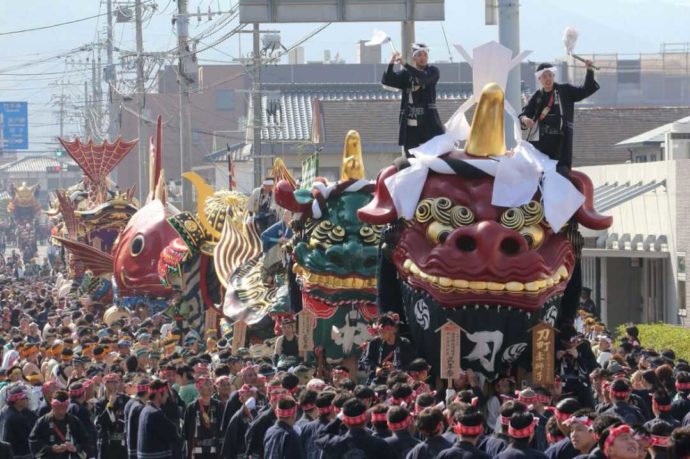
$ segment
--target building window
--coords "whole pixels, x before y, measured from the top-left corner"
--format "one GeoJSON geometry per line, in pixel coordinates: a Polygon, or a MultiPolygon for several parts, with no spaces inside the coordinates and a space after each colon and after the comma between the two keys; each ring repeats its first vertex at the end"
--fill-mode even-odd
{"type": "Polygon", "coordinates": [[[235,90],[215,90],[215,107],[217,111],[235,111],[235,90]]]}
{"type": "Polygon", "coordinates": [[[193,146],[199,146],[201,143],[201,133],[198,129],[193,129],[192,132],[192,136],[191,141],[193,146]]]}

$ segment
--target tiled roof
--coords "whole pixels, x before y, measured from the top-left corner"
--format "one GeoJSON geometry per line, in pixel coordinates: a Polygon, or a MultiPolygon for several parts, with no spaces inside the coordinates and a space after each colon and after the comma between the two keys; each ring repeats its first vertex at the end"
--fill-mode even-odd
{"type": "Polygon", "coordinates": [[[624,140],[616,144],[617,147],[630,147],[648,144],[658,144],[664,142],[665,134],[671,132],[674,124],[678,123],[682,124],[686,124],[690,123],[690,115],[681,119],[671,122],[624,140]]]}
{"type": "Polygon", "coordinates": [[[624,148],[614,148],[617,143],[665,124],[687,116],[690,111],[690,107],[627,107],[605,108],[576,108],[575,113],[574,155],[573,162],[575,166],[580,166],[624,163],[630,159],[630,153],[624,148]]]}
{"type": "Polygon", "coordinates": [[[27,172],[37,173],[46,172],[47,168],[61,165],[64,167],[77,165],[70,159],[65,159],[59,160],[53,157],[47,156],[27,156],[7,164],[0,166],[0,173],[29,173],[27,172]]]}
{"type": "MultiPolygon", "coordinates": [[[[377,84],[291,84],[287,85],[270,84],[261,86],[266,94],[262,96],[262,139],[266,141],[307,141],[311,139],[312,113],[312,101],[316,99],[323,101],[359,102],[374,101],[399,101],[401,96],[400,91],[377,84]]],[[[437,101],[466,99],[469,95],[470,85],[461,83],[442,83],[437,86],[437,101]]]]}
{"type": "Polygon", "coordinates": [[[641,181],[634,183],[629,182],[620,184],[618,182],[612,183],[606,183],[594,190],[594,206],[597,211],[601,213],[605,212],[617,206],[646,193],[652,191],[661,186],[667,185],[665,180],[659,181],[653,180],[647,183],[641,181]]]}
{"type": "MultiPolygon", "coordinates": [[[[320,143],[337,143],[343,141],[348,131],[352,129],[359,131],[363,144],[372,143],[391,143],[397,146],[399,125],[398,118],[400,107],[400,100],[373,100],[339,101],[329,100],[320,102],[323,119],[323,131],[324,138],[320,143]]],[[[441,120],[445,121],[453,114],[462,103],[463,99],[437,99],[437,107],[441,120]]]]}

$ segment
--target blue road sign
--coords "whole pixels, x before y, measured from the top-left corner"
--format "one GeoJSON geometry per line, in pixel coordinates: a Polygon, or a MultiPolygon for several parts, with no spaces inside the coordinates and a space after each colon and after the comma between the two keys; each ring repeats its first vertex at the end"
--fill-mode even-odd
{"type": "Polygon", "coordinates": [[[27,102],[0,102],[0,122],[1,134],[0,139],[2,142],[1,149],[10,150],[26,150],[29,148],[28,137],[28,115],[27,102]]]}

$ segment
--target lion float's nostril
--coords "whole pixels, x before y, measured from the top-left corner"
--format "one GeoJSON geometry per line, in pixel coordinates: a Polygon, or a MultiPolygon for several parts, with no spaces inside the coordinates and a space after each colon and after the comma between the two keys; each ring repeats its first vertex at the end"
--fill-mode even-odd
{"type": "Polygon", "coordinates": [[[475,239],[471,236],[465,235],[458,238],[456,243],[459,250],[466,252],[471,252],[475,250],[477,245],[475,239]]]}
{"type": "Polygon", "coordinates": [[[521,252],[521,246],[519,242],[515,239],[511,237],[512,238],[507,238],[502,241],[500,245],[500,249],[503,254],[508,255],[515,255],[521,252]]]}

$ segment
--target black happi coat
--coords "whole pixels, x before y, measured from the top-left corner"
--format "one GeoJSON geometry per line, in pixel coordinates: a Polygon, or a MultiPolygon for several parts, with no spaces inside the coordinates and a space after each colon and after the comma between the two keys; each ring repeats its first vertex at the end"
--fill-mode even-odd
{"type": "Polygon", "coordinates": [[[225,431],[223,444],[221,452],[221,457],[228,459],[234,459],[240,456],[244,456],[246,449],[245,436],[250,424],[256,418],[256,413],[243,408],[235,412],[225,431]]]}
{"type": "Polygon", "coordinates": [[[265,435],[264,444],[264,459],[281,459],[285,458],[296,459],[303,459],[305,456],[300,443],[299,437],[293,427],[286,423],[278,420],[274,425],[269,428],[265,435]]]}
{"type": "Polygon", "coordinates": [[[614,415],[620,417],[627,424],[631,425],[644,424],[645,420],[642,414],[638,408],[630,404],[622,402],[618,402],[613,404],[610,408],[603,412],[604,415],[614,415]]]}
{"type": "Polygon", "coordinates": [[[438,455],[438,459],[489,459],[490,457],[485,453],[476,448],[475,446],[468,442],[463,441],[459,441],[450,448],[442,452],[438,455]]]}
{"type": "Polygon", "coordinates": [[[256,419],[250,424],[245,436],[245,441],[247,446],[246,453],[262,457],[264,452],[264,437],[267,430],[276,422],[277,417],[274,411],[270,406],[260,413],[256,419]]]}
{"type": "Polygon", "coordinates": [[[411,435],[407,429],[393,432],[392,436],[385,438],[386,442],[393,451],[398,459],[405,459],[407,455],[420,441],[411,435]]]}
{"type": "Polygon", "coordinates": [[[316,446],[316,440],[321,432],[329,424],[328,420],[317,419],[306,424],[302,429],[300,436],[301,445],[307,459],[321,459],[325,456],[323,451],[316,446]]]}
{"type": "Polygon", "coordinates": [[[315,445],[323,451],[327,459],[340,459],[345,457],[355,459],[375,458],[376,459],[393,459],[396,457],[393,452],[385,441],[370,434],[366,429],[360,428],[350,428],[345,434],[339,435],[342,422],[337,418],[320,431],[315,445]]]}
{"type": "Polygon", "coordinates": [[[177,426],[165,415],[161,409],[149,402],[141,411],[139,418],[137,445],[137,459],[169,459],[174,457],[174,450],[180,443],[180,438],[177,426]]]}
{"type": "Polygon", "coordinates": [[[572,459],[576,457],[581,454],[573,445],[570,438],[565,438],[552,445],[545,451],[545,455],[550,459],[572,459]]]}
{"type": "Polygon", "coordinates": [[[452,447],[453,444],[441,435],[436,435],[427,439],[414,447],[407,455],[407,459],[431,459],[436,458],[439,453],[452,447]]]}
{"type": "Polygon", "coordinates": [[[413,347],[408,339],[398,335],[393,346],[388,345],[379,337],[373,338],[368,344],[365,352],[362,358],[369,371],[369,375],[372,380],[375,375],[376,368],[381,367],[386,361],[390,361],[397,370],[406,369],[409,364],[415,357],[415,352],[413,347]]]}
{"type": "Polygon", "coordinates": [[[217,457],[219,450],[219,440],[221,433],[220,428],[222,412],[221,405],[217,400],[210,399],[210,405],[205,409],[209,422],[207,426],[204,422],[200,406],[201,400],[198,399],[187,406],[184,417],[183,432],[185,458],[213,458],[217,457]]]}
{"type": "Polygon", "coordinates": [[[29,445],[29,437],[37,418],[35,414],[29,410],[18,411],[12,406],[6,406],[0,412],[0,440],[10,444],[15,458],[31,457],[31,453],[29,445]]]}
{"type": "Polygon", "coordinates": [[[486,453],[491,457],[494,457],[508,448],[509,442],[509,438],[505,434],[501,433],[495,433],[495,434],[488,436],[483,437],[478,445],[478,449],[486,453]]]}
{"type": "Polygon", "coordinates": [[[118,394],[113,407],[108,407],[108,399],[104,398],[97,401],[95,408],[95,423],[97,430],[97,450],[99,459],[114,459],[127,457],[127,453],[125,433],[125,408],[130,399],[124,394],[118,394]]]}
{"type": "MultiPolygon", "coordinates": [[[[592,95],[599,89],[599,85],[594,79],[594,72],[590,68],[587,72],[584,84],[580,87],[567,84],[554,83],[554,90],[558,92],[559,105],[552,108],[550,113],[545,120],[540,123],[540,140],[533,143],[537,149],[551,158],[558,161],[558,170],[569,172],[572,167],[574,114],[574,104],[592,95]],[[555,118],[555,125],[561,128],[561,137],[558,142],[553,142],[545,137],[555,137],[553,136],[545,136],[541,134],[545,124],[549,118],[555,118]]],[[[532,95],[520,114],[536,121],[544,109],[549,103],[551,94],[541,89],[532,95]]]]}
{"type": "Polygon", "coordinates": [[[532,448],[515,445],[511,444],[508,448],[498,455],[497,454],[496,459],[546,459],[545,454],[532,448]]]}
{"type": "Polygon", "coordinates": [[[52,446],[62,444],[66,441],[71,443],[76,447],[78,452],[85,452],[88,445],[88,438],[85,431],[85,428],[79,419],[71,414],[67,413],[62,421],[55,421],[53,413],[48,413],[37,420],[29,437],[29,441],[31,452],[37,459],[47,458],[52,459],[77,459],[77,454],[69,453],[55,454],[52,450],[52,446]],[[64,442],[58,434],[57,431],[61,432],[65,439],[64,442]]]}
{"type": "Polygon", "coordinates": [[[138,428],[140,414],[145,405],[139,398],[133,398],[127,402],[124,412],[125,412],[125,430],[126,446],[129,459],[137,459],[138,428]]]}
{"type": "Polygon", "coordinates": [[[403,90],[399,120],[400,126],[398,144],[410,148],[416,147],[435,136],[444,133],[444,128],[436,108],[436,85],[440,76],[438,67],[427,65],[422,71],[407,63],[402,70],[397,73],[394,69],[394,64],[389,64],[386,71],[382,77],[381,84],[403,90]],[[416,136],[409,136],[407,120],[411,109],[421,109],[424,113],[417,116],[418,124],[416,136]],[[413,105],[409,104],[410,94],[413,101],[413,105]]]}
{"type": "Polygon", "coordinates": [[[78,403],[73,398],[70,402],[68,409],[68,413],[78,418],[86,430],[87,440],[86,451],[90,458],[91,457],[95,456],[96,448],[96,440],[97,434],[95,426],[91,419],[91,415],[87,403],[78,403]]]}

